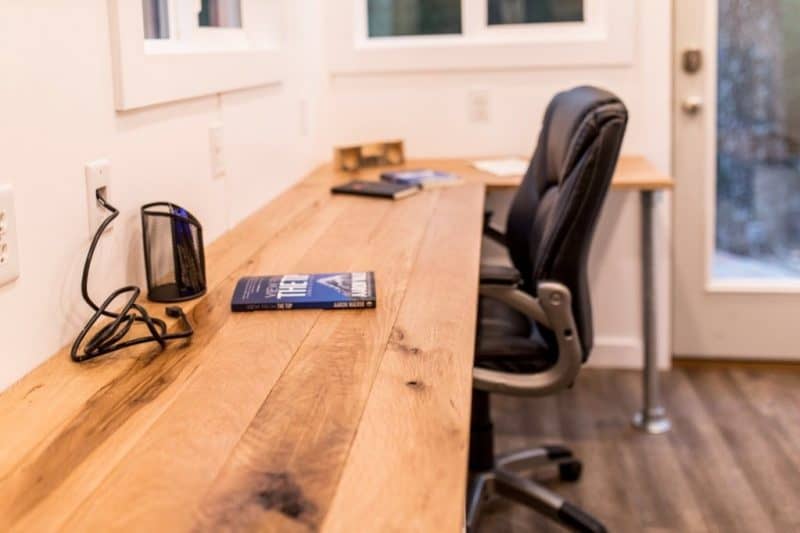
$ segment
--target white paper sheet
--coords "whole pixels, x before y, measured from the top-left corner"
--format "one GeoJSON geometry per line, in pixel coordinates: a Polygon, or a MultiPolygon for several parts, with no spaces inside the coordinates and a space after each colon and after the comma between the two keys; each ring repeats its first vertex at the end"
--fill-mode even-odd
{"type": "Polygon", "coordinates": [[[494,175],[503,177],[510,176],[520,176],[524,175],[528,168],[529,162],[521,158],[505,158],[503,159],[494,159],[473,161],[472,165],[477,169],[494,175]]]}

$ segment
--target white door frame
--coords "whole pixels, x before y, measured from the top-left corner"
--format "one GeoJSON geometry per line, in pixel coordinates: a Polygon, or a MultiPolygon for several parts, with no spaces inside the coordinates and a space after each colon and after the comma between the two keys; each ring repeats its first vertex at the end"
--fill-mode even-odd
{"type": "Polygon", "coordinates": [[[673,347],[675,355],[692,357],[800,360],[800,325],[796,325],[800,307],[800,280],[713,280],[712,263],[715,246],[716,190],[718,1],[675,0],[674,79],[674,172],[676,180],[674,211],[675,244],[673,274],[674,299],[673,314],[673,347]],[[688,48],[700,48],[703,56],[700,72],[692,74],[684,72],[681,53],[688,48]],[[699,97],[702,107],[696,115],[689,115],[682,107],[689,97],[699,97]]]}

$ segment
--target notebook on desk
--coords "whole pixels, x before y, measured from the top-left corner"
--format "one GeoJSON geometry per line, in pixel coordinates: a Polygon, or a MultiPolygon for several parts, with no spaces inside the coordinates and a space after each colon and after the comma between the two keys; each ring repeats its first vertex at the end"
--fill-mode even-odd
{"type": "Polygon", "coordinates": [[[418,193],[420,189],[417,185],[400,184],[381,181],[374,181],[354,180],[345,184],[333,187],[330,191],[335,194],[347,194],[392,199],[400,199],[418,193]]]}

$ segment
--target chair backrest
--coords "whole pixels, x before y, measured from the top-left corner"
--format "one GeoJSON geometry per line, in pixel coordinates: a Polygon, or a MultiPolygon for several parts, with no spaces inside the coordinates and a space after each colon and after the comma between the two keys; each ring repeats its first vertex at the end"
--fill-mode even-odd
{"type": "MultiPolygon", "coordinates": [[[[565,285],[572,293],[573,311],[585,359],[593,348],[593,326],[587,272],[589,250],[601,209],[610,186],[627,123],[627,110],[620,99],[607,91],[592,87],[579,87],[556,95],[547,108],[537,146],[523,181],[514,198],[509,213],[506,232],[511,259],[522,276],[524,289],[534,295],[539,281],[556,281],[565,285]]],[[[546,335],[553,346],[554,339],[546,335]]]]}

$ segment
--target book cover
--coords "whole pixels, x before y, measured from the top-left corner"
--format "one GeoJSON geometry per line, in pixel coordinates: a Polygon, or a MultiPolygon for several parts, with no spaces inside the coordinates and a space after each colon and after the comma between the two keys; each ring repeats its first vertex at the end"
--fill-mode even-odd
{"type": "Polygon", "coordinates": [[[355,180],[339,186],[332,187],[331,192],[341,194],[349,194],[394,199],[399,199],[419,192],[419,187],[414,185],[400,184],[386,182],[355,180]]]}
{"type": "Polygon", "coordinates": [[[234,291],[231,306],[232,311],[280,310],[299,309],[346,309],[375,308],[376,302],[374,272],[349,272],[343,273],[293,274],[250,277],[244,277],[239,280],[234,291]]]}
{"type": "Polygon", "coordinates": [[[417,186],[426,189],[456,185],[461,183],[461,178],[454,174],[446,172],[427,169],[419,169],[417,170],[405,170],[386,172],[381,174],[381,179],[386,182],[393,183],[417,186]]]}

